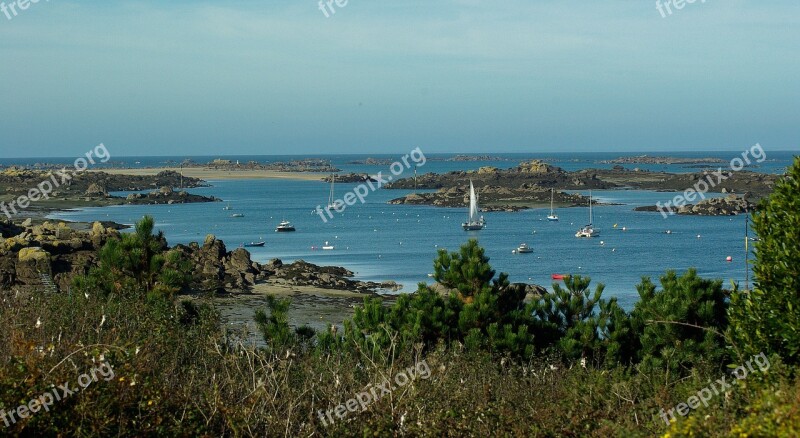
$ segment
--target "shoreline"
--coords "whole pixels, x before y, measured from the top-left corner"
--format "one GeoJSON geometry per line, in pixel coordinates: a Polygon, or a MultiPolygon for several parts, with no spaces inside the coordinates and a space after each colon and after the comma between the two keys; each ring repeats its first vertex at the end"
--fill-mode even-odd
{"type": "Polygon", "coordinates": [[[264,170],[224,170],[204,168],[196,168],[188,167],[183,169],[176,167],[160,167],[156,168],[94,169],[86,171],[90,173],[98,173],[102,172],[113,175],[154,176],[163,171],[173,171],[181,174],[185,177],[189,177],[198,178],[206,181],[213,180],[237,180],[260,179],[274,179],[304,181],[320,181],[328,175],[324,173],[310,172],[296,172],[264,170]]]}
{"type": "MultiPolygon", "coordinates": [[[[329,330],[331,326],[336,326],[338,330],[343,330],[344,319],[351,319],[355,313],[354,306],[363,305],[364,297],[376,297],[391,305],[397,297],[386,294],[366,294],[343,290],[321,288],[310,286],[289,286],[268,281],[254,285],[250,293],[240,294],[230,294],[226,296],[214,296],[210,300],[215,309],[219,311],[222,325],[236,331],[245,340],[261,346],[265,344],[258,331],[254,321],[255,309],[267,309],[266,298],[270,294],[280,298],[288,298],[291,302],[288,314],[290,327],[298,327],[307,325],[317,330],[329,330]]],[[[180,294],[177,299],[198,300],[207,300],[207,298],[191,294],[180,294]]]]}

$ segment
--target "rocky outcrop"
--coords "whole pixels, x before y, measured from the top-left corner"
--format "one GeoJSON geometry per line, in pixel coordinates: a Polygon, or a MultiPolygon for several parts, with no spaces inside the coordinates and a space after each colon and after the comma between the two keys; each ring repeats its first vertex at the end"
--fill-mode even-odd
{"type": "Polygon", "coordinates": [[[185,191],[173,191],[172,187],[165,186],[158,190],[152,191],[146,194],[138,193],[129,194],[125,199],[125,203],[133,205],[170,204],[168,205],[202,202],[220,202],[221,200],[215,197],[210,197],[199,195],[191,194],[185,191]]]}
{"type": "Polygon", "coordinates": [[[714,198],[706,199],[695,204],[689,204],[679,207],[667,206],[661,206],[661,210],[656,206],[649,206],[637,207],[633,210],[635,211],[674,213],[684,215],[725,216],[744,214],[748,212],[752,212],[757,208],[757,204],[751,201],[747,195],[742,196],[732,195],[722,198],[714,198]]]}
{"type": "Polygon", "coordinates": [[[756,205],[748,200],[747,197],[741,197],[734,195],[730,195],[724,198],[714,198],[701,201],[694,205],[689,205],[683,206],[678,209],[678,214],[689,215],[724,216],[743,214],[749,211],[753,211],[756,205]]]}
{"type": "MultiPolygon", "coordinates": [[[[441,191],[434,196],[422,196],[422,198],[396,199],[391,203],[421,204],[443,206],[459,206],[464,205],[442,199],[448,197],[446,190],[457,188],[463,193],[463,188],[472,180],[476,188],[480,189],[481,205],[512,206],[542,200],[523,191],[524,187],[537,187],[541,190],[589,190],[630,189],[682,192],[690,188],[705,186],[707,191],[717,193],[750,193],[755,199],[768,195],[779,176],[741,170],[737,172],[720,168],[691,173],[678,173],[658,172],[636,169],[630,170],[618,165],[608,169],[587,169],[569,172],[540,160],[529,160],[507,170],[489,166],[481,168],[476,171],[456,171],[439,174],[429,173],[413,178],[403,178],[381,186],[387,189],[436,189],[441,191]],[[500,196],[493,199],[490,187],[507,189],[520,195],[500,196]],[[522,202],[515,202],[514,197],[519,197],[522,202]],[[508,202],[499,202],[506,198],[508,202]]],[[[585,205],[584,201],[577,205],[585,205]]]]}
{"type": "Polygon", "coordinates": [[[109,238],[118,237],[119,233],[115,228],[96,221],[89,230],[77,230],[62,222],[45,222],[40,225],[34,225],[27,220],[24,227],[13,226],[17,234],[3,239],[0,243],[0,289],[8,290],[15,286],[38,287],[42,285],[43,275],[50,279],[62,290],[66,290],[75,275],[86,273],[96,263],[97,252],[109,238]]]}
{"type": "Polygon", "coordinates": [[[288,172],[323,172],[327,173],[341,171],[332,165],[330,161],[325,159],[310,159],[294,160],[286,162],[270,162],[260,163],[256,161],[249,161],[246,163],[235,162],[227,159],[216,159],[206,164],[200,164],[192,162],[185,162],[182,167],[192,167],[209,168],[219,170],[231,171],[262,170],[288,172]]]}
{"type": "Polygon", "coordinates": [[[329,289],[344,290],[362,293],[373,293],[379,290],[398,290],[403,287],[394,282],[375,283],[352,280],[353,272],[341,267],[323,267],[300,260],[294,262],[290,264],[284,264],[278,259],[274,259],[264,266],[270,281],[280,284],[299,286],[309,286],[329,289]]]}
{"type": "MultiPolygon", "coordinates": [[[[42,288],[51,278],[59,290],[67,290],[74,276],[86,274],[97,263],[98,252],[109,239],[121,237],[116,228],[100,222],[95,222],[87,229],[78,229],[65,222],[51,222],[23,227],[4,222],[2,226],[3,233],[14,234],[0,240],[0,290],[10,290],[15,287],[28,288],[42,288]]],[[[378,283],[352,280],[353,272],[341,267],[322,267],[300,260],[287,265],[277,258],[264,265],[252,261],[250,252],[241,247],[228,252],[224,242],[209,233],[201,245],[195,242],[185,245],[178,245],[170,249],[162,237],[161,252],[173,251],[180,252],[182,260],[188,263],[191,276],[189,286],[192,291],[231,292],[245,292],[258,282],[270,280],[280,284],[315,287],[369,293],[379,290],[397,290],[401,287],[394,282],[378,283]]]]}
{"type": "Polygon", "coordinates": [[[205,239],[202,246],[194,242],[188,245],[176,245],[173,250],[182,253],[185,260],[188,260],[191,266],[192,277],[190,283],[190,289],[197,291],[205,291],[220,292],[229,291],[234,292],[247,290],[259,280],[264,279],[263,270],[259,264],[251,260],[250,252],[242,248],[238,248],[231,252],[227,251],[225,244],[210,233],[205,239]]]}
{"type": "MultiPolygon", "coordinates": [[[[358,183],[370,181],[373,182],[377,182],[377,180],[373,178],[369,175],[365,173],[351,173],[347,174],[336,175],[335,182],[348,183],[358,183]]],[[[332,176],[328,176],[322,179],[325,182],[330,183],[332,176]]]]}
{"type": "MultiPolygon", "coordinates": [[[[480,199],[480,204],[483,212],[494,211],[506,211],[510,212],[517,211],[535,206],[549,205],[551,196],[551,190],[533,184],[524,184],[520,186],[512,188],[496,185],[476,186],[480,199]]],[[[465,207],[469,205],[468,185],[447,188],[443,188],[434,193],[411,194],[391,200],[388,204],[430,205],[444,207],[465,207]]],[[[588,199],[578,194],[569,194],[561,192],[555,192],[555,203],[559,206],[583,206],[588,205],[588,199]]]]}
{"type": "Polygon", "coordinates": [[[711,164],[722,163],[723,160],[716,158],[686,158],[659,156],[654,156],[642,155],[640,156],[632,156],[622,157],[611,160],[602,160],[597,163],[604,164],[646,164],[669,165],[692,164],[711,164]]]}

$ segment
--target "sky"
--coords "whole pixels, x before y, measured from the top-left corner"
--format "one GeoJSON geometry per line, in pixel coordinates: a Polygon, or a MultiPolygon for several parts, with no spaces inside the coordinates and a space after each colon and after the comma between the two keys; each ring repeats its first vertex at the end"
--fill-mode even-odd
{"type": "Polygon", "coordinates": [[[9,19],[0,11],[0,157],[79,156],[101,142],[116,156],[261,154],[404,153],[418,146],[430,153],[571,152],[738,151],[759,142],[766,150],[800,150],[800,3],[795,0],[702,0],[660,13],[654,0],[629,0],[351,0],[322,12],[318,0],[201,1],[97,1],[41,0],[9,19]]]}

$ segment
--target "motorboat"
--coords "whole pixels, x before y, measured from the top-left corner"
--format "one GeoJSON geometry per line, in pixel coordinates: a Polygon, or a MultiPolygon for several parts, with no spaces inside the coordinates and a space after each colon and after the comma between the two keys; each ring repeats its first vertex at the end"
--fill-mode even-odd
{"type": "Polygon", "coordinates": [[[278,226],[277,226],[275,231],[278,232],[292,232],[296,231],[295,227],[288,221],[283,220],[278,226]]]}
{"type": "Polygon", "coordinates": [[[521,243],[517,249],[517,253],[532,253],[533,251],[533,249],[529,247],[530,246],[525,243],[521,243]]]}

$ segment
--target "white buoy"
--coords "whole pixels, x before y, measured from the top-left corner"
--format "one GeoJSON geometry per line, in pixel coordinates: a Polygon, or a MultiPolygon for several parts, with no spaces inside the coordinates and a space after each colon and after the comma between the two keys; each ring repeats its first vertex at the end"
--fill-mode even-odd
{"type": "Polygon", "coordinates": [[[697,238],[700,239],[701,237],[700,233],[699,235],[698,233],[697,238]]]}

